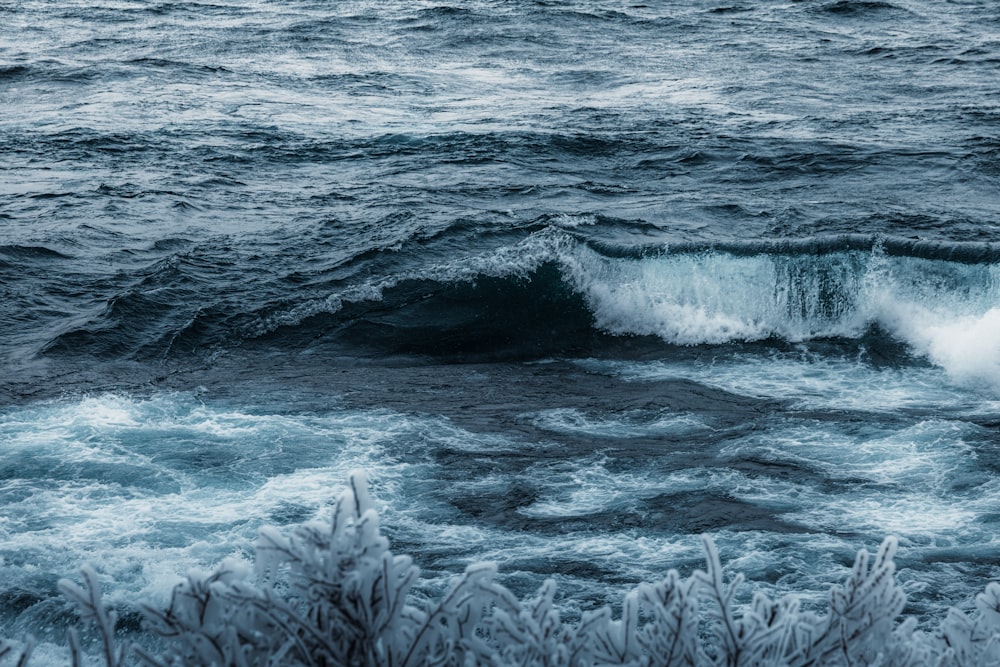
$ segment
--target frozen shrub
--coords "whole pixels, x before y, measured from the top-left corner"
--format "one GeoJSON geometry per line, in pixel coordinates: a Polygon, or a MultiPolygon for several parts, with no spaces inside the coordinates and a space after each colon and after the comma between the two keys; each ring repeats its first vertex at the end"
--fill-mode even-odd
{"type": "MultiPolygon", "coordinates": [[[[85,583],[83,587],[64,579],[59,582],[60,591],[74,603],[78,611],[81,621],[93,623],[96,627],[101,640],[104,662],[107,667],[121,667],[124,663],[124,647],[116,646],[114,639],[114,629],[117,618],[115,612],[109,612],[102,603],[97,574],[88,564],[79,569],[85,583]]],[[[81,654],[75,629],[70,628],[68,635],[72,664],[76,667],[82,663],[81,654]]]]}
{"type": "Polygon", "coordinates": [[[10,658],[18,667],[23,667],[27,664],[32,652],[34,645],[34,639],[30,637],[19,650],[10,642],[6,640],[0,639],[0,661],[10,658]]]}
{"type": "Polygon", "coordinates": [[[158,658],[142,654],[147,663],[167,665],[361,665],[397,667],[431,664],[450,664],[476,647],[475,627],[501,588],[491,580],[494,570],[491,565],[473,564],[441,600],[421,607],[408,601],[408,592],[420,575],[409,556],[393,556],[379,528],[379,518],[370,503],[363,474],[351,476],[351,488],[338,499],[329,522],[314,521],[299,525],[286,534],[270,527],[262,530],[256,545],[256,584],[247,571],[224,567],[208,577],[190,577],[175,590],[169,607],[163,611],[144,605],[154,633],[171,641],[168,650],[158,658]]]}
{"type": "MultiPolygon", "coordinates": [[[[726,580],[715,544],[705,536],[706,569],[685,578],[672,570],[658,583],[644,583],[626,594],[617,615],[608,607],[584,613],[576,624],[565,623],[555,602],[556,586],[550,579],[531,598],[522,601],[494,580],[493,565],[471,564],[439,600],[422,600],[410,592],[420,573],[409,557],[392,555],[367,492],[365,475],[355,472],[328,520],[308,522],[285,530],[263,528],[257,541],[255,568],[227,561],[210,574],[190,576],[176,588],[166,609],[140,604],[150,630],[166,647],[156,655],[139,646],[115,641],[115,616],[103,606],[95,570],[82,567],[83,586],[63,580],[59,588],[77,607],[81,621],[94,626],[100,639],[100,655],[89,657],[111,667],[127,665],[310,666],[598,667],[745,667],[906,666],[975,667],[1000,664],[1000,584],[992,583],[978,596],[972,617],[952,608],[936,633],[918,632],[914,619],[899,620],[906,598],[894,579],[896,540],[887,538],[874,557],[861,550],[847,581],[831,590],[825,615],[800,610],[794,595],[774,600],[759,592],[745,607],[734,604],[742,575],[726,580]]],[[[25,665],[34,647],[30,639],[21,645],[0,642],[0,663],[25,665]]],[[[84,664],[76,634],[69,631],[70,657],[73,666],[84,664]]]]}
{"type": "Polygon", "coordinates": [[[940,642],[943,646],[941,651],[943,658],[941,665],[1000,665],[1000,584],[993,582],[976,599],[977,614],[973,619],[957,609],[952,608],[941,625],[940,642]]]}

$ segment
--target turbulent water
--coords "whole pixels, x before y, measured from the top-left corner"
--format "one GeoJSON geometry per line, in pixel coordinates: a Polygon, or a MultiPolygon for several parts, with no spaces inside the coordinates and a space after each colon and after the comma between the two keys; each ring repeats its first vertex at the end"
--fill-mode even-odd
{"type": "Polygon", "coordinates": [[[953,604],[962,608],[1000,572],[1000,16],[992,0],[803,0],[790,2],[478,0],[468,2],[17,0],[0,4],[0,632],[60,643],[67,612],[55,583],[87,561],[97,564],[116,606],[164,598],[183,573],[250,552],[258,527],[309,519],[335,498],[351,468],[368,468],[395,550],[412,554],[433,583],[478,560],[496,560],[506,584],[525,593],[554,576],[569,612],[616,600],[630,585],[700,564],[699,533],[713,534],[728,565],[770,591],[799,593],[809,605],[844,576],[855,552],[897,534],[909,612],[931,623],[953,604]]]}

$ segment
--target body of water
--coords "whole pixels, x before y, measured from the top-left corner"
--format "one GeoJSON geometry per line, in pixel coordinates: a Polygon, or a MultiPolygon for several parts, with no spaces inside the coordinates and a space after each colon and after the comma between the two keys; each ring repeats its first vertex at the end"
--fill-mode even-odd
{"type": "Polygon", "coordinates": [[[965,609],[1000,569],[1000,11],[988,0],[649,1],[473,0],[469,2],[14,0],[0,10],[0,629],[61,644],[66,608],[55,584],[87,560],[98,566],[115,605],[165,598],[183,573],[235,554],[249,557],[258,527],[303,521],[330,504],[354,467],[367,469],[396,551],[412,554],[432,583],[478,560],[496,560],[505,584],[523,593],[554,576],[568,613],[617,600],[635,583],[701,565],[700,533],[714,535],[726,563],[767,591],[798,593],[811,605],[845,577],[855,552],[896,534],[909,612],[932,624],[952,605],[965,609]]]}

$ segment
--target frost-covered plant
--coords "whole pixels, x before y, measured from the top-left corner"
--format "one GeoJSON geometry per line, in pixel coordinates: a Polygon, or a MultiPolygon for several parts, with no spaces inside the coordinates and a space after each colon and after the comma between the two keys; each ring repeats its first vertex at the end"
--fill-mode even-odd
{"type": "Polygon", "coordinates": [[[977,614],[973,619],[957,609],[952,608],[941,625],[941,640],[947,647],[942,665],[1000,665],[1000,584],[993,582],[976,599],[977,614]]]}
{"type": "MultiPolygon", "coordinates": [[[[81,621],[94,623],[101,639],[104,662],[107,667],[122,667],[124,663],[124,646],[116,646],[114,639],[114,632],[117,616],[113,611],[108,611],[102,603],[97,574],[91,566],[85,565],[79,569],[85,583],[82,587],[66,579],[59,580],[59,587],[64,596],[74,602],[80,616],[81,621]]],[[[76,667],[82,664],[82,657],[78,636],[74,628],[69,628],[68,634],[72,665],[76,667]]]]}
{"type": "Polygon", "coordinates": [[[505,591],[491,579],[495,568],[484,564],[471,565],[441,600],[423,605],[408,601],[408,595],[420,572],[408,556],[394,556],[379,528],[379,520],[368,495],[364,474],[352,474],[350,488],[337,502],[329,522],[314,521],[297,526],[286,535],[273,528],[263,528],[256,545],[256,585],[246,570],[229,566],[206,577],[192,576],[175,589],[170,605],[164,612],[147,605],[142,608],[152,622],[152,631],[171,641],[167,652],[158,659],[142,654],[146,662],[164,665],[361,665],[399,667],[433,664],[451,664],[479,646],[474,630],[490,604],[505,591]]]}
{"type": "Polygon", "coordinates": [[[825,617],[800,611],[793,595],[774,602],[761,592],[755,595],[750,608],[738,613],[733,604],[736,591],[743,579],[740,574],[728,585],[724,584],[718,552],[710,539],[704,538],[704,547],[707,555],[708,571],[695,573],[713,603],[709,608],[714,619],[713,630],[715,640],[706,647],[715,653],[704,656],[698,664],[733,665],[786,665],[800,667],[815,665],[867,665],[882,664],[900,653],[901,643],[896,633],[895,622],[905,603],[905,595],[895,582],[893,557],[896,547],[895,538],[886,538],[870,568],[868,552],[862,550],[858,555],[848,581],[830,591],[829,612],[825,617]]]}
{"type": "MultiPolygon", "coordinates": [[[[894,580],[896,540],[888,537],[873,557],[862,549],[846,582],[831,589],[826,614],[800,610],[794,595],[774,600],[758,592],[748,606],[735,603],[742,575],[727,581],[713,540],[703,537],[707,568],[684,578],[672,569],[659,583],[645,583],[626,593],[617,616],[609,607],[583,613],[576,624],[561,620],[554,581],[546,581],[534,596],[522,601],[494,580],[495,568],[488,564],[471,564],[439,600],[424,599],[412,592],[420,572],[409,557],[392,555],[367,491],[365,475],[354,473],[327,521],[311,521],[283,531],[265,527],[257,540],[255,568],[229,560],[209,574],[192,574],[176,588],[166,609],[140,604],[149,628],[166,647],[157,656],[140,647],[115,640],[115,616],[102,604],[96,572],[87,566],[82,569],[83,586],[63,580],[59,588],[77,606],[81,620],[96,627],[105,666],[120,667],[133,661],[154,666],[209,665],[246,667],[288,665],[511,667],[810,667],[868,665],[882,667],[926,666],[961,667],[1000,665],[1000,584],[992,583],[977,598],[973,616],[952,609],[936,633],[918,632],[914,618],[898,622],[906,597],[894,580]]],[[[34,646],[30,639],[19,648],[0,641],[0,663],[27,664],[34,646]]],[[[84,663],[76,634],[69,631],[70,654],[73,667],[84,663]]]]}
{"type": "Polygon", "coordinates": [[[17,667],[24,667],[28,662],[34,647],[34,639],[30,637],[19,651],[12,643],[7,640],[0,639],[0,661],[4,660],[9,657],[12,658],[17,667]]]}

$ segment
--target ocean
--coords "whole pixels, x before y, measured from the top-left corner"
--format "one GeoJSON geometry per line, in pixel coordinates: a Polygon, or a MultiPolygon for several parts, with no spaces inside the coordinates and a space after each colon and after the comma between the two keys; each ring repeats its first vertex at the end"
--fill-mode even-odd
{"type": "Polygon", "coordinates": [[[250,559],[261,526],[288,526],[327,512],[354,469],[365,469],[394,551],[412,555],[431,590],[475,561],[496,561],[503,584],[522,595],[552,577],[567,617],[615,601],[636,583],[703,566],[700,534],[715,538],[726,566],[771,595],[793,593],[817,607],[847,574],[857,551],[898,536],[897,576],[909,596],[905,612],[932,628],[952,606],[967,610],[1000,569],[1000,11],[991,0],[648,0],[288,1],[6,0],[0,11],[0,634],[61,646],[69,613],[56,582],[92,562],[124,619],[138,600],[164,601],[184,574],[233,557],[250,559]]]}

